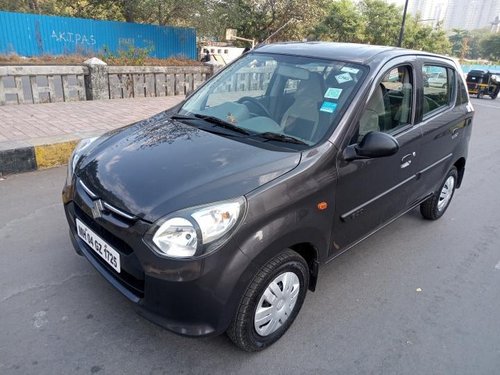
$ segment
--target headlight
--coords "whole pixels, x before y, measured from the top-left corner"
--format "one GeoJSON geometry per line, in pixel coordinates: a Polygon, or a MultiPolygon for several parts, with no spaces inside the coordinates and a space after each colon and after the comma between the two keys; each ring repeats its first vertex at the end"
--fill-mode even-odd
{"type": "Polygon", "coordinates": [[[89,147],[100,137],[93,137],[91,138],[83,139],[78,143],[70,157],[68,164],[68,168],[67,181],[71,181],[76,165],[84,153],[89,150],[89,147]]]}
{"type": "Polygon", "coordinates": [[[230,200],[183,210],[170,215],[159,221],[145,237],[146,242],[157,255],[178,258],[187,258],[207,254],[217,249],[230,235],[243,215],[245,204],[245,198],[230,200]]]}

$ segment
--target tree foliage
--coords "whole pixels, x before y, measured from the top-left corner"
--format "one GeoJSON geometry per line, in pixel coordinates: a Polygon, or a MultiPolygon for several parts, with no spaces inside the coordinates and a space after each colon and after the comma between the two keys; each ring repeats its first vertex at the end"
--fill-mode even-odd
{"type": "Polygon", "coordinates": [[[361,13],[351,0],[341,0],[330,3],[325,16],[322,21],[316,24],[312,33],[314,37],[319,40],[345,42],[364,42],[364,32],[362,17],[361,13]]]}
{"type": "Polygon", "coordinates": [[[233,28],[238,30],[238,35],[244,37],[262,41],[266,39],[276,31],[282,27],[278,35],[279,40],[301,40],[307,37],[317,21],[325,15],[326,0],[221,0],[215,1],[211,9],[213,10],[211,21],[219,27],[212,31],[220,36],[225,28],[233,28]],[[282,28],[286,23],[286,27],[282,28]]]}
{"type": "Polygon", "coordinates": [[[382,0],[364,0],[360,2],[360,6],[364,28],[364,33],[365,37],[364,42],[371,44],[384,45],[396,45],[402,20],[402,10],[393,4],[389,4],[382,0]]]}
{"type": "Polygon", "coordinates": [[[418,17],[407,16],[407,19],[404,37],[402,47],[442,54],[449,54],[451,51],[451,45],[445,31],[439,27],[435,28],[429,25],[422,24],[418,17]]]}
{"type": "Polygon", "coordinates": [[[480,45],[484,56],[488,58],[496,61],[500,60],[500,34],[491,34],[479,43],[480,45]]]}
{"type": "MultiPolygon", "coordinates": [[[[402,9],[397,7],[382,0],[363,0],[357,4],[350,0],[339,0],[331,2],[326,15],[315,27],[313,34],[316,39],[343,42],[357,42],[381,45],[397,45],[402,19],[402,9]]],[[[406,25],[402,47],[439,53],[450,53],[450,44],[444,31],[440,28],[435,29],[420,22],[418,18],[407,15],[406,25]]]]}

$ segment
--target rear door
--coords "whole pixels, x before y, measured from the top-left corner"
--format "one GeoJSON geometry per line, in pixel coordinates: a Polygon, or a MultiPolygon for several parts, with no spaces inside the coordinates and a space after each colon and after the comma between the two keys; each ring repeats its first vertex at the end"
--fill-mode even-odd
{"type": "Polygon", "coordinates": [[[459,72],[455,69],[454,65],[444,60],[428,58],[423,58],[419,60],[420,67],[419,72],[421,76],[431,73],[438,73],[446,76],[446,83],[441,87],[424,87],[420,98],[421,104],[417,113],[418,126],[422,132],[422,150],[418,162],[418,191],[420,199],[434,192],[442,182],[445,175],[463,152],[461,149],[466,142],[463,142],[465,132],[472,119],[472,109],[469,103],[465,86],[459,72]]]}

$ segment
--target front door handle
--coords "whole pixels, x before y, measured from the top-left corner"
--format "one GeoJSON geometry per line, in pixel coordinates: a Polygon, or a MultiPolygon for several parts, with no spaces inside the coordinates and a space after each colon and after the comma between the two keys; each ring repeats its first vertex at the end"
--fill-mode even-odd
{"type": "Polygon", "coordinates": [[[412,159],[416,156],[416,152],[415,152],[408,154],[404,156],[401,160],[401,167],[402,169],[407,167],[411,165],[412,161],[412,159]]]}

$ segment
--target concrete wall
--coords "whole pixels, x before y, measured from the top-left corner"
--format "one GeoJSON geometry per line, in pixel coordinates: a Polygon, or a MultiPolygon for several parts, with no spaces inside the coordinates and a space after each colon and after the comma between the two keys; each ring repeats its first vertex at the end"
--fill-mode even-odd
{"type": "Polygon", "coordinates": [[[0,105],[43,103],[67,101],[94,100],[141,97],[154,97],[176,95],[183,95],[195,89],[213,74],[213,66],[189,66],[175,67],[143,66],[108,66],[104,64],[88,64],[71,66],[0,66],[0,105]]]}

